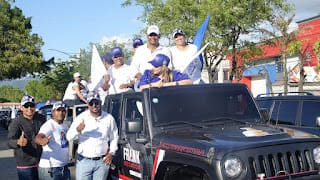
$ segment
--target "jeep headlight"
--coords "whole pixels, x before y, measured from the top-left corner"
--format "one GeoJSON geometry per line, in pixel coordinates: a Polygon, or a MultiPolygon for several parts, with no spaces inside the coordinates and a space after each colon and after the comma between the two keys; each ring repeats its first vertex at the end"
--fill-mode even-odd
{"type": "Polygon", "coordinates": [[[317,146],[317,147],[313,149],[313,153],[314,159],[316,163],[320,164],[320,146],[317,146]]]}
{"type": "Polygon", "coordinates": [[[225,172],[228,177],[233,178],[239,176],[243,169],[243,166],[241,160],[237,157],[230,157],[225,160],[223,165],[224,167],[225,172]]]}

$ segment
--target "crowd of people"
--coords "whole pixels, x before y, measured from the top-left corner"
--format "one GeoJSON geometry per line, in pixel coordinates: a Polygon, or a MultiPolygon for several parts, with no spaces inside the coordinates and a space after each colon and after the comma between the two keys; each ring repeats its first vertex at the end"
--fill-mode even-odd
{"type": "Polygon", "coordinates": [[[102,111],[101,107],[102,103],[101,99],[97,93],[91,92],[87,96],[88,109],[79,115],[73,121],[70,127],[63,123],[66,116],[66,109],[67,105],[62,101],[56,101],[52,107],[52,118],[46,121],[44,116],[36,112],[36,105],[35,100],[32,96],[26,95],[22,97],[21,104],[22,115],[17,117],[10,125],[8,129],[8,147],[14,149],[14,156],[16,160],[16,167],[19,180],[71,180],[70,170],[68,166],[69,160],[69,141],[74,140],[77,136],[78,140],[78,150],[77,148],[78,157],[76,163],[76,179],[81,180],[91,179],[104,180],[107,178],[112,160],[112,156],[116,153],[118,146],[118,129],[115,121],[112,115],[106,112],[102,111]]]}
{"type": "Polygon", "coordinates": [[[186,35],[183,30],[179,28],[175,29],[172,36],[176,45],[169,47],[162,46],[159,42],[161,36],[159,28],[155,25],[150,25],[147,30],[147,42],[143,43],[142,39],[138,38],[134,39],[132,43],[134,51],[134,55],[128,59],[126,65],[124,62],[124,52],[121,47],[114,47],[102,57],[107,73],[103,75],[103,77],[96,87],[93,87],[89,76],[87,82],[82,79],[80,73],[76,72],[73,77],[73,81],[69,83],[62,100],[69,106],[82,103],[87,103],[86,96],[90,89],[99,93],[103,104],[105,97],[109,94],[114,94],[132,91],[140,91],[146,88],[168,86],[176,85],[197,84],[201,83],[201,74],[202,64],[197,53],[197,48],[195,45],[187,43],[186,39],[186,35]]]}
{"type": "Polygon", "coordinates": [[[113,47],[110,51],[102,57],[107,73],[102,75],[102,78],[98,85],[93,85],[89,75],[88,82],[84,81],[79,72],[74,73],[72,82],[68,84],[62,101],[55,101],[52,108],[52,119],[46,121],[45,117],[36,112],[36,108],[35,99],[31,96],[27,95],[23,96],[20,103],[21,107],[22,115],[13,120],[8,129],[8,146],[14,150],[14,154],[16,161],[18,176],[20,180],[36,180],[40,179],[47,180],[67,180],[71,179],[68,164],[69,142],[77,137],[79,143],[77,151],[78,155],[76,166],[76,179],[106,179],[112,160],[112,156],[116,153],[118,146],[118,128],[112,115],[106,112],[102,111],[101,107],[106,96],[110,94],[114,94],[132,91],[141,91],[147,88],[158,88],[166,86],[171,86],[193,84],[199,83],[201,76],[201,63],[196,55],[197,51],[196,46],[186,43],[186,36],[182,29],[176,29],[173,33],[175,46],[167,47],[160,45],[159,40],[161,36],[159,28],[152,24],[147,30],[147,43],[144,44],[142,40],[138,38],[133,40],[134,55],[130,61],[124,64],[124,53],[121,47],[113,47]],[[66,116],[66,107],[82,103],[88,104],[88,109],[76,117],[71,124],[70,128],[63,123],[66,116]]]}

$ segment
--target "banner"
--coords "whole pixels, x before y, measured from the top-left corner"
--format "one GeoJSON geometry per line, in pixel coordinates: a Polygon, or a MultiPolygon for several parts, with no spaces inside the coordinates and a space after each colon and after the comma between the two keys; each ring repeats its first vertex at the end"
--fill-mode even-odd
{"type": "Polygon", "coordinates": [[[98,88],[99,87],[97,87],[99,83],[103,77],[107,72],[106,68],[101,59],[97,49],[95,45],[93,45],[92,50],[91,70],[91,81],[92,85],[90,87],[89,91],[92,91],[98,88]]]}

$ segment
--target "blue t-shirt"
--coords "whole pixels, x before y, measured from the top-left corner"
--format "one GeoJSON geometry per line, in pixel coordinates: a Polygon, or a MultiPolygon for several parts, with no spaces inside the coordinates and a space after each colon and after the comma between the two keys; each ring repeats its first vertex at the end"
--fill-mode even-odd
{"type": "MultiPolygon", "coordinates": [[[[140,80],[139,87],[143,85],[156,82],[160,80],[159,76],[152,76],[152,74],[151,70],[145,70],[143,75],[142,76],[140,80]]],[[[183,73],[182,73],[179,71],[173,70],[172,73],[173,77],[173,81],[179,81],[181,80],[190,79],[187,74],[183,73]]]]}

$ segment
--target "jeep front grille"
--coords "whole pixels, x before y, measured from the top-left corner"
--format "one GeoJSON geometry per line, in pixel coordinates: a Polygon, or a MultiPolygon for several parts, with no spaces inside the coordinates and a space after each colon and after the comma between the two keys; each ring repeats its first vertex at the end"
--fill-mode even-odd
{"type": "Polygon", "coordinates": [[[295,176],[316,171],[315,166],[313,159],[312,150],[310,149],[292,150],[288,147],[284,147],[281,149],[286,149],[290,151],[280,152],[274,152],[275,149],[281,150],[278,146],[274,146],[270,151],[265,151],[265,150],[270,148],[263,149],[266,154],[258,154],[248,157],[249,165],[248,170],[252,177],[252,179],[256,179],[262,175],[266,178],[270,177],[289,176],[295,176]]]}

